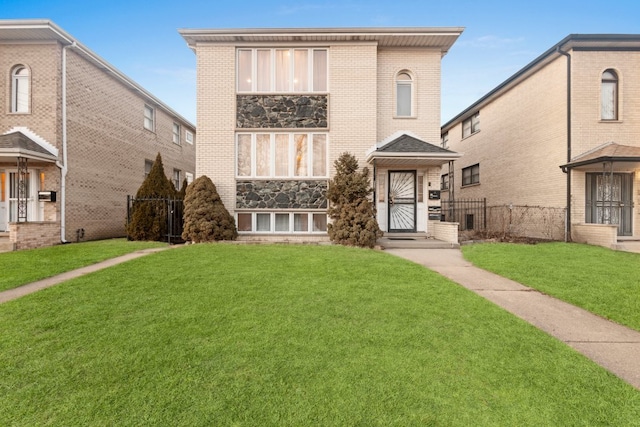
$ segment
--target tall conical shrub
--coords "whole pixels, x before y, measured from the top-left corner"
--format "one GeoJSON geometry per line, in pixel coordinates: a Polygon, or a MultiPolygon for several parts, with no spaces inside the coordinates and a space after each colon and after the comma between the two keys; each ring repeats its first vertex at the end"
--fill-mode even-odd
{"type": "Polygon", "coordinates": [[[157,200],[147,200],[175,197],[176,193],[173,185],[166,176],[164,172],[164,166],[159,152],[149,174],[145,179],[136,194],[136,200],[133,205],[132,209],[131,220],[127,227],[127,235],[129,239],[134,240],[162,241],[166,239],[167,231],[167,217],[166,206],[164,202],[157,200]]]}
{"type": "Polygon", "coordinates": [[[328,226],[328,233],[331,241],[335,243],[350,246],[373,248],[377,239],[383,235],[376,220],[375,209],[369,197],[373,191],[370,185],[368,168],[363,168],[360,172],[357,159],[351,153],[343,153],[334,163],[336,174],[329,182],[327,197],[330,203],[328,214],[331,222],[328,226]]]}
{"type": "Polygon", "coordinates": [[[185,241],[191,241],[197,243],[224,240],[235,240],[238,235],[234,218],[226,209],[212,181],[208,177],[203,175],[194,180],[187,188],[184,200],[184,225],[182,237],[185,241]]]}

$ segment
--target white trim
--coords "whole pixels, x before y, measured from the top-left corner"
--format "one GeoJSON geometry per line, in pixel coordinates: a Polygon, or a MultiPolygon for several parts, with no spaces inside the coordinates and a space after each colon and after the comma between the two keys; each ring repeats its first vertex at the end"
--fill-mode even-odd
{"type": "Polygon", "coordinates": [[[30,128],[16,126],[7,131],[2,135],[7,135],[12,133],[19,132],[23,134],[39,145],[53,155],[53,156],[58,157],[59,153],[58,149],[50,143],[45,139],[29,129],[30,128]]]}

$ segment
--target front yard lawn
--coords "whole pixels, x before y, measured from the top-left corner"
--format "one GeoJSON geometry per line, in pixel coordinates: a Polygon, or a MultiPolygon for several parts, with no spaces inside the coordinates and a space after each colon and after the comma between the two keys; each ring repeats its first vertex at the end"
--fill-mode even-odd
{"type": "Polygon", "coordinates": [[[22,285],[93,264],[142,249],[166,246],[166,243],[152,242],[142,242],[128,241],[124,239],[111,239],[107,240],[60,245],[37,249],[0,253],[0,291],[12,289],[22,285]]]}
{"type": "Polygon", "coordinates": [[[416,264],[380,252],[332,246],[202,244],[192,245],[143,257],[0,305],[0,425],[142,425],[327,426],[454,425],[459,426],[640,425],[640,392],[560,342],[469,291],[416,264]]]}
{"type": "Polygon", "coordinates": [[[640,254],[615,251],[600,247],[580,244],[550,243],[531,245],[500,243],[489,243],[463,246],[462,250],[465,258],[477,266],[513,280],[636,330],[640,332],[640,254]]]}

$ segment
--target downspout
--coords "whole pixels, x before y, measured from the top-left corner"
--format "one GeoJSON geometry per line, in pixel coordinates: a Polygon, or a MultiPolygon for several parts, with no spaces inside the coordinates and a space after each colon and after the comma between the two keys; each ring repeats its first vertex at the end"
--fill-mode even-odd
{"type": "Polygon", "coordinates": [[[67,142],[67,57],[67,49],[76,47],[76,42],[74,41],[69,45],[64,46],[62,50],[62,79],[62,106],[61,110],[62,118],[62,164],[57,160],[56,165],[60,168],[61,172],[60,203],[60,223],[61,243],[68,243],[65,237],[66,235],[66,176],[68,171],[67,142]]]}
{"type": "MultiPolygon", "coordinates": [[[[561,50],[559,45],[556,50],[556,52],[567,57],[567,160],[566,158],[567,164],[571,162],[572,155],[571,150],[572,146],[571,119],[571,58],[570,54],[561,50]]],[[[572,173],[571,168],[567,168],[565,171],[567,175],[566,186],[566,204],[567,208],[566,212],[565,231],[565,242],[570,242],[571,240],[571,177],[572,173]]]]}

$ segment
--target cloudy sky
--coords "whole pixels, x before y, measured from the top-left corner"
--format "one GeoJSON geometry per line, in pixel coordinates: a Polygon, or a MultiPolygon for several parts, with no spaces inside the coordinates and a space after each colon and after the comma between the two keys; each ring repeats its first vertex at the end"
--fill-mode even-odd
{"type": "Polygon", "coordinates": [[[236,1],[230,0],[134,1],[113,0],[69,1],[45,0],[1,0],[0,19],[49,19],[192,122],[196,123],[195,80],[195,56],[177,32],[179,28],[347,27],[389,27],[406,26],[429,27],[464,27],[465,31],[442,61],[442,123],[446,122],[569,34],[582,33],[640,33],[640,2],[636,0],[621,0],[609,3],[591,0],[469,1],[397,0],[393,1],[361,0],[236,1]]]}

